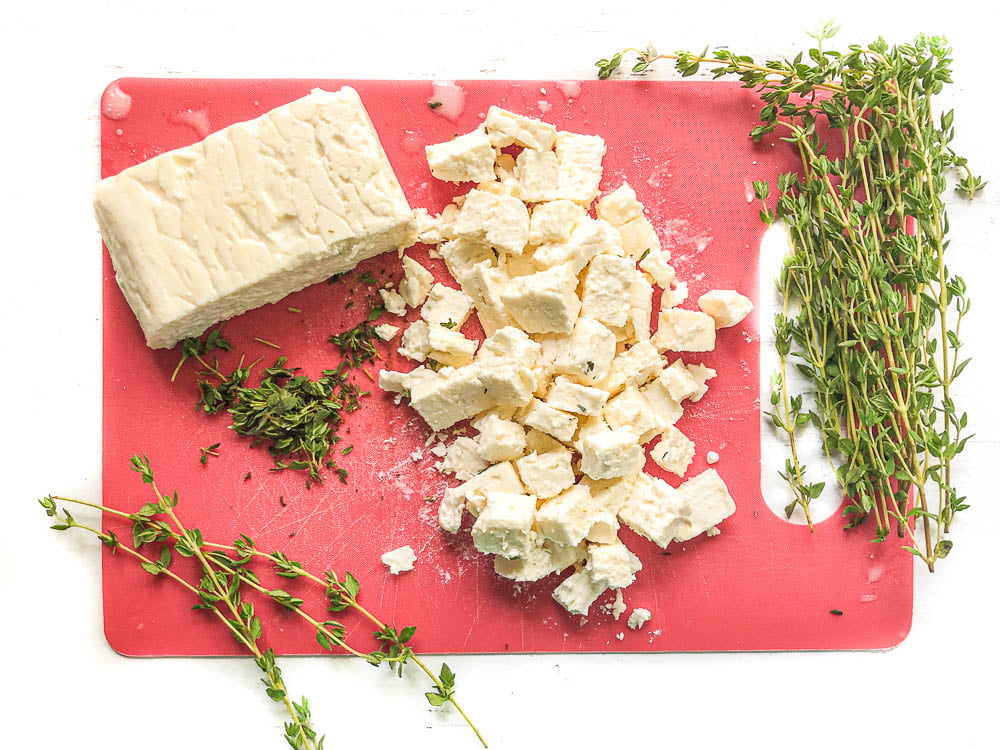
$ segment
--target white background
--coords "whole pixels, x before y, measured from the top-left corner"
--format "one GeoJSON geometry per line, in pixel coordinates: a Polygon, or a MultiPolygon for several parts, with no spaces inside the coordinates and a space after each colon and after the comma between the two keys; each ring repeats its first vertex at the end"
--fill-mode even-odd
{"type": "MultiPolygon", "coordinates": [[[[772,57],[808,42],[802,32],[836,11],[841,43],[866,42],[880,34],[900,43],[923,31],[947,35],[956,50],[955,81],[945,100],[956,109],[957,147],[992,184],[983,201],[952,207],[953,263],[968,279],[974,312],[963,333],[974,359],[958,392],[977,434],[961,462],[956,479],[972,506],[954,527],[955,551],[933,576],[916,570],[914,628],[902,645],[888,652],[451,657],[465,706],[495,748],[534,748],[566,743],[769,747],[992,746],[996,691],[998,606],[995,483],[998,463],[995,321],[1000,174],[996,141],[995,10],[963,2],[907,3],[839,2],[836,8],[743,3],[555,3],[510,1],[479,7],[457,3],[238,2],[155,4],[112,2],[11,4],[0,15],[0,54],[4,102],[0,119],[5,363],[3,367],[4,505],[0,535],[0,643],[4,667],[0,687],[0,747],[204,747],[281,748],[279,709],[264,698],[252,662],[244,659],[127,659],[112,652],[103,637],[98,546],[82,535],[54,536],[34,500],[47,492],[97,499],[100,492],[100,257],[89,197],[98,174],[98,98],[105,84],[122,75],[579,79],[592,76],[594,59],[651,39],[664,50],[722,44],[772,57]]],[[[294,695],[309,695],[330,747],[364,741],[368,747],[473,748],[476,741],[452,712],[429,709],[421,695],[425,685],[346,659],[285,659],[284,672],[294,695]]]]}

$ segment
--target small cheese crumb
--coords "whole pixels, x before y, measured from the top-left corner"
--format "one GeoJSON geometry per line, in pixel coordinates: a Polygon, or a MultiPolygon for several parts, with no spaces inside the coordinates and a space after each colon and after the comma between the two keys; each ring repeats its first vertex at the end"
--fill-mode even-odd
{"type": "Polygon", "coordinates": [[[401,572],[409,571],[413,569],[416,555],[411,546],[407,545],[384,553],[381,557],[381,562],[388,567],[392,574],[397,575],[401,572]]]}
{"type": "Polygon", "coordinates": [[[625,635],[624,632],[620,632],[615,635],[616,639],[620,641],[624,640],[625,635]]]}
{"type": "Polygon", "coordinates": [[[706,455],[706,462],[711,465],[716,463],[720,460],[720,455],[715,451],[708,451],[706,455]]]}
{"type": "Polygon", "coordinates": [[[383,302],[386,311],[393,315],[402,316],[406,315],[406,304],[402,296],[396,292],[386,288],[378,290],[383,302]]]}
{"type": "Polygon", "coordinates": [[[633,630],[641,629],[651,618],[651,613],[648,609],[642,608],[635,608],[630,615],[627,622],[628,627],[633,630]]]}
{"type": "Polygon", "coordinates": [[[399,333],[400,327],[389,324],[381,324],[374,327],[374,331],[379,338],[384,341],[391,341],[399,333]]]}

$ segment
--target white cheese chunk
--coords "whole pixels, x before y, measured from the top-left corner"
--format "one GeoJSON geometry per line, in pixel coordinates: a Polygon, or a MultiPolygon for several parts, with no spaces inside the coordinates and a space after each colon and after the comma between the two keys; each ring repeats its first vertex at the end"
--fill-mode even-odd
{"type": "Polygon", "coordinates": [[[615,352],[616,343],[614,333],[597,321],[582,316],[577,322],[570,337],[560,349],[553,363],[554,370],[587,383],[594,383],[605,378],[610,371],[615,352]]]}
{"type": "Polygon", "coordinates": [[[683,483],[677,490],[688,510],[675,531],[674,539],[679,542],[686,541],[716,526],[735,512],[736,506],[723,480],[715,469],[708,469],[683,483]]]}
{"type": "MultiPolygon", "coordinates": [[[[674,424],[683,414],[683,407],[672,398],[664,383],[659,378],[639,389],[654,420],[660,425],[660,430],[674,424]]],[[[642,442],[646,442],[653,435],[646,435],[642,442]]]]}
{"type": "Polygon", "coordinates": [[[540,151],[550,150],[556,141],[556,128],[550,124],[510,112],[494,105],[489,108],[485,120],[485,127],[494,146],[501,148],[515,144],[540,151]]]}
{"type": "Polygon", "coordinates": [[[716,463],[720,460],[720,456],[718,452],[710,450],[706,454],[706,463],[711,465],[716,463]]]}
{"type": "Polygon", "coordinates": [[[519,185],[519,198],[525,202],[530,203],[553,200],[559,198],[559,159],[553,151],[539,151],[534,149],[526,148],[517,156],[515,175],[519,185]]]}
{"type": "Polygon", "coordinates": [[[456,276],[463,290],[472,300],[485,333],[490,335],[499,329],[511,324],[512,322],[500,297],[500,295],[510,279],[502,268],[494,267],[490,261],[483,260],[456,276]]]}
{"type": "Polygon", "coordinates": [[[603,173],[603,158],[606,152],[606,145],[601,137],[594,135],[585,135],[566,132],[559,132],[556,137],[555,148],[559,161],[559,176],[558,197],[568,199],[587,206],[596,198],[603,173]]]}
{"type": "Polygon", "coordinates": [[[678,351],[699,352],[712,351],[715,346],[715,321],[708,315],[701,312],[670,308],[660,312],[657,330],[651,340],[654,346],[660,351],[678,351]]]}
{"type": "Polygon", "coordinates": [[[433,284],[433,274],[408,255],[404,255],[402,262],[404,277],[399,284],[399,293],[407,306],[415,308],[424,303],[433,284]]]}
{"type": "Polygon", "coordinates": [[[578,384],[563,376],[557,376],[554,381],[545,398],[546,403],[553,407],[561,410],[586,416],[600,414],[608,398],[608,394],[601,389],[578,384]]]}
{"type": "Polygon", "coordinates": [[[531,210],[528,243],[535,246],[547,243],[567,241],[576,227],[586,216],[585,208],[569,200],[553,200],[548,202],[538,204],[531,210]]]}
{"type": "Polygon", "coordinates": [[[717,328],[731,327],[739,323],[747,317],[753,308],[753,303],[749,298],[733,290],[713,290],[699,297],[698,302],[699,308],[714,319],[717,328]]]}
{"type": "Polygon", "coordinates": [[[678,403],[697,394],[701,386],[688,369],[684,362],[679,358],[663,370],[659,377],[672,399],[678,403]]]}
{"type": "Polygon", "coordinates": [[[417,556],[411,546],[407,545],[381,554],[381,562],[389,568],[391,574],[398,575],[399,573],[412,570],[417,556]]]}
{"type": "Polygon", "coordinates": [[[394,371],[380,370],[379,375],[379,384],[382,389],[389,392],[402,393],[409,391],[416,383],[423,381],[432,381],[438,378],[438,374],[424,367],[419,367],[408,373],[394,371]]]}
{"type": "Polygon", "coordinates": [[[613,368],[621,372],[626,383],[641,386],[658,376],[663,370],[663,360],[661,355],[647,339],[639,342],[617,356],[613,362],[613,368]]]}
{"type": "Polygon", "coordinates": [[[456,237],[438,246],[438,252],[444,260],[449,271],[457,280],[476,264],[487,260],[492,267],[496,262],[496,256],[492,249],[481,240],[460,237],[456,237]]]}
{"type": "Polygon", "coordinates": [[[536,497],[529,495],[492,491],[487,491],[485,504],[472,528],[472,538],[477,549],[483,553],[492,554],[507,558],[518,558],[528,553],[534,546],[534,534],[532,530],[536,505],[536,497]]]}
{"type": "Polygon", "coordinates": [[[662,434],[660,440],[651,452],[651,457],[660,467],[678,476],[683,476],[692,462],[695,452],[695,443],[674,426],[669,426],[662,434]]]}
{"type": "Polygon", "coordinates": [[[486,393],[493,403],[507,407],[519,407],[527,405],[532,399],[538,384],[531,369],[527,368],[519,361],[508,358],[498,358],[479,360],[479,381],[486,393]]]}
{"type": "Polygon", "coordinates": [[[568,265],[560,265],[531,275],[512,278],[501,294],[501,298],[508,312],[522,329],[530,333],[567,333],[571,331],[579,313],[581,304],[576,292],[578,281],[575,273],[568,265]]]}
{"type": "Polygon", "coordinates": [[[417,362],[424,362],[431,350],[429,342],[429,326],[424,320],[416,320],[404,331],[398,353],[417,362]]]}
{"type": "MultiPolygon", "coordinates": [[[[565,450],[563,444],[545,433],[535,429],[530,428],[526,430],[526,447],[525,451],[527,454],[534,453],[542,454],[547,452],[565,450]]],[[[572,456],[570,454],[568,464],[571,468],[571,462],[572,456]]],[[[533,490],[533,494],[540,494],[533,490]]]]}
{"type": "Polygon", "coordinates": [[[639,444],[638,436],[628,429],[620,428],[588,435],[579,441],[578,445],[581,455],[581,472],[594,479],[607,479],[630,476],[640,471],[645,463],[645,452],[639,444]]]}
{"type": "Polygon", "coordinates": [[[404,316],[406,313],[406,304],[402,296],[392,289],[385,288],[377,290],[382,299],[384,308],[389,313],[398,316],[404,316]]]}
{"type": "Polygon", "coordinates": [[[607,221],[615,227],[619,227],[632,220],[642,216],[644,208],[643,204],[637,200],[635,191],[624,181],[617,189],[601,198],[597,203],[596,212],[598,217],[607,221]]]}
{"type": "Polygon", "coordinates": [[[515,461],[515,465],[522,481],[529,491],[540,499],[546,499],[554,497],[574,484],[575,478],[572,466],[572,453],[561,445],[557,445],[554,449],[541,453],[533,452],[515,461]]]}
{"type": "Polygon", "coordinates": [[[635,630],[641,629],[652,617],[650,610],[643,608],[634,608],[627,621],[627,625],[630,629],[635,630]]]}
{"type": "Polygon", "coordinates": [[[658,284],[663,285],[658,276],[663,266],[669,259],[669,253],[661,250],[661,245],[655,230],[649,220],[644,216],[639,216],[617,227],[622,240],[623,250],[628,257],[640,262],[640,267],[656,279],[658,284]],[[653,255],[653,260],[649,263],[642,265],[647,260],[653,255]]]}
{"type": "Polygon", "coordinates": [[[479,418],[471,424],[479,433],[477,441],[479,455],[488,462],[493,463],[504,461],[510,461],[519,458],[525,450],[526,440],[524,428],[514,421],[502,419],[495,414],[491,413],[479,418]]]}
{"type": "Polygon", "coordinates": [[[479,342],[468,338],[455,328],[449,328],[440,324],[428,324],[427,342],[429,349],[427,357],[439,363],[453,367],[459,367],[472,363],[479,342]]]}
{"type": "Polygon", "coordinates": [[[440,467],[441,472],[453,474],[460,482],[466,482],[486,469],[489,463],[480,456],[478,444],[472,439],[464,436],[459,436],[448,446],[440,467]]]}
{"type": "Polygon", "coordinates": [[[653,280],[662,289],[669,289],[676,276],[675,269],[668,263],[669,255],[658,249],[647,250],[642,252],[646,255],[638,261],[639,268],[653,280]]]}
{"type": "Polygon", "coordinates": [[[603,220],[594,220],[585,216],[575,226],[567,239],[548,242],[537,247],[533,255],[533,260],[536,265],[544,269],[560,265],[569,265],[574,275],[578,274],[585,268],[592,258],[601,253],[619,256],[623,255],[621,237],[616,229],[603,220]]]}
{"type": "Polygon", "coordinates": [[[688,295],[688,287],[687,282],[675,280],[669,287],[664,286],[660,304],[661,311],[676,307],[685,301],[688,295]]]}
{"type": "Polygon", "coordinates": [[[498,492],[514,494],[525,494],[525,489],[512,463],[508,462],[502,462],[490,466],[458,487],[454,488],[456,497],[466,504],[466,508],[474,515],[478,515],[485,506],[487,493],[492,492],[498,492]]]}
{"type": "Polygon", "coordinates": [[[530,405],[522,418],[522,423],[526,426],[542,431],[561,441],[566,442],[571,441],[577,429],[578,421],[576,417],[553,408],[538,399],[533,399],[530,405]]]}
{"type": "Polygon", "coordinates": [[[602,322],[609,326],[623,326],[627,320],[631,307],[631,295],[635,269],[634,262],[627,258],[604,254],[599,254],[590,261],[583,287],[581,314],[602,322]]]}
{"type": "Polygon", "coordinates": [[[569,546],[559,545],[549,540],[536,537],[537,544],[521,557],[513,560],[498,556],[494,558],[494,569],[498,575],[512,580],[525,582],[536,581],[565,569],[583,560],[587,554],[584,546],[569,546]]]}
{"type": "Polygon", "coordinates": [[[455,137],[446,142],[425,146],[425,152],[431,174],[438,179],[455,183],[468,182],[486,182],[495,179],[494,166],[496,152],[489,138],[481,128],[469,133],[455,137]]]}
{"type": "Polygon", "coordinates": [[[499,195],[474,188],[467,194],[454,225],[454,232],[459,237],[481,241],[502,253],[521,255],[527,242],[529,225],[529,213],[523,202],[517,198],[507,195],[499,195]]]}
{"type": "Polygon", "coordinates": [[[416,383],[411,389],[411,405],[431,428],[436,431],[444,429],[458,422],[476,415],[493,405],[493,400],[489,395],[480,377],[480,369],[474,363],[457,369],[443,368],[436,379],[416,383]]]}
{"type": "Polygon", "coordinates": [[[337,92],[315,90],[307,96],[270,111],[256,119],[219,130],[198,143],[157,156],[101,181],[95,190],[94,211],[120,286],[151,348],[169,348],[182,339],[199,335],[212,325],[355,267],[360,261],[386,251],[411,245],[416,239],[416,221],[357,92],[346,87],[337,92]]]}
{"type": "Polygon", "coordinates": [[[465,292],[437,283],[431,287],[426,301],[421,309],[421,317],[430,325],[451,325],[454,330],[459,330],[465,323],[473,309],[473,301],[465,292]]]}
{"type": "Polygon", "coordinates": [[[389,324],[380,324],[373,327],[375,334],[383,341],[392,341],[399,332],[400,328],[397,326],[389,324]]]}
{"type": "Polygon", "coordinates": [[[535,521],[538,532],[543,536],[559,544],[574,546],[580,543],[586,536],[592,525],[593,500],[587,486],[576,484],[558,495],[541,503],[535,515],[535,521]]]}
{"type": "Polygon", "coordinates": [[[632,530],[665,549],[685,523],[684,518],[689,511],[687,497],[681,494],[662,479],[641,473],[634,483],[628,496],[619,513],[619,518],[632,530]]]}
{"type": "Polygon", "coordinates": [[[587,615],[591,606],[602,593],[607,590],[607,586],[602,583],[595,582],[586,568],[574,573],[566,578],[553,592],[553,598],[571,614],[587,615]]]}
{"type": "Polygon", "coordinates": [[[635,581],[636,573],[642,569],[642,564],[638,557],[633,553],[618,539],[613,542],[606,544],[588,544],[587,549],[588,558],[586,567],[595,583],[602,583],[611,588],[619,589],[627,587],[635,581]]]}
{"type": "Polygon", "coordinates": [[[717,374],[715,370],[702,364],[693,364],[687,366],[687,370],[698,385],[697,390],[688,398],[693,402],[699,401],[708,391],[707,381],[717,376],[717,374]]]}
{"type": "Polygon", "coordinates": [[[636,271],[631,291],[631,305],[628,323],[630,325],[633,338],[638,341],[649,340],[651,336],[651,328],[653,287],[645,278],[641,272],[636,271]]]}
{"type": "Polygon", "coordinates": [[[481,358],[493,357],[508,358],[517,361],[527,368],[535,367],[541,355],[541,345],[521,330],[512,326],[506,326],[492,333],[483,342],[477,355],[481,358]]]}
{"type": "Polygon", "coordinates": [[[666,427],[663,412],[647,399],[644,394],[635,385],[628,385],[620,393],[609,400],[603,411],[603,416],[613,430],[625,430],[635,435],[641,444],[648,442],[660,431],[666,427]]]}
{"type": "Polygon", "coordinates": [[[458,488],[447,488],[438,507],[438,520],[441,528],[450,533],[457,533],[460,528],[465,508],[465,499],[458,488]]]}

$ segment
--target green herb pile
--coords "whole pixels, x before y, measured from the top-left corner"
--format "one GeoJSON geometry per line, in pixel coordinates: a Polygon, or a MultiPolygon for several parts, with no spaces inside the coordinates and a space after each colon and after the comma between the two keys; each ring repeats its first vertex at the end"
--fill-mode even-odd
{"type": "Polygon", "coordinates": [[[754,185],[764,223],[784,222],[793,248],[777,281],[785,306],[773,323],[781,370],[773,378],[770,419],[789,438],[790,454],[782,474],[795,496],[785,512],[801,507],[809,519],[809,504],[823,489],[823,483],[808,481],[795,444],[799,430],[809,425],[820,432],[825,453],[848,500],[844,513],[849,527],[871,520],[878,543],[893,533],[930,569],[953,548],[946,536],[955,515],[969,506],[952,481],[952,463],[966,445],[968,418],[953,402],[952,387],[969,360],[961,356],[960,324],[970,308],[964,281],[950,271],[946,261],[948,222],[944,201],[950,171],[959,173],[956,189],[970,198],[986,185],[949,146],[954,136],[954,112],[934,115],[933,100],[951,80],[951,52],[942,38],[920,36],[911,44],[891,46],[881,38],[867,46],[851,45],[843,53],[822,47],[837,29],[828,23],[814,35],[816,46],[790,60],[756,61],[723,48],[714,52],[659,54],[654,48],[632,49],[597,62],[599,78],[609,78],[630,51],[638,56],[632,72],[640,73],[657,59],[672,59],[682,76],[691,76],[707,64],[715,78],[733,76],[761,96],[760,124],[749,135],[757,141],[774,131],[800,155],[801,171],[782,175],[774,187],[760,181],[754,185]],[[792,392],[787,375],[792,367],[804,376],[813,406],[804,405],[803,392],[792,392]]]}

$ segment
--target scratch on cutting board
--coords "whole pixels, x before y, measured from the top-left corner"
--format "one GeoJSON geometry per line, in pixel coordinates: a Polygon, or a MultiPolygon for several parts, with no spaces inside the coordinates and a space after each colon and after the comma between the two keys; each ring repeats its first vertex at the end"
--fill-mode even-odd
{"type": "Polygon", "coordinates": [[[463,644],[463,648],[468,648],[472,636],[480,617],[480,576],[474,576],[475,586],[474,592],[475,594],[475,614],[469,624],[469,627],[463,644]]]}

